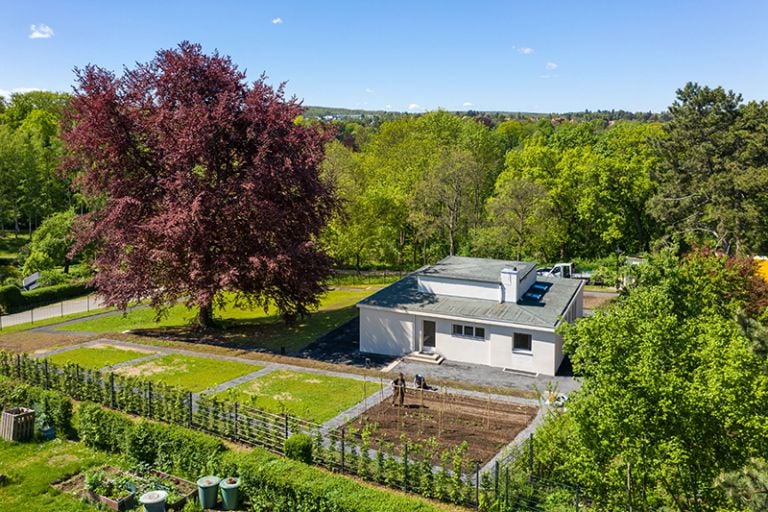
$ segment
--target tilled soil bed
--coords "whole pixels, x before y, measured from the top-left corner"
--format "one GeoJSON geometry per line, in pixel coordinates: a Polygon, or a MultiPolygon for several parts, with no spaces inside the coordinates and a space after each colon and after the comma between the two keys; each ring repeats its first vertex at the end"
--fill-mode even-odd
{"type": "Polygon", "coordinates": [[[393,406],[390,398],[369,409],[347,425],[361,430],[366,424],[373,424],[375,428],[372,438],[381,441],[391,442],[399,446],[401,433],[413,441],[422,441],[434,436],[441,449],[453,448],[466,440],[468,447],[468,458],[484,464],[492,458],[534,419],[539,409],[535,406],[496,401],[438,392],[423,392],[413,389],[407,389],[404,408],[393,406]]]}

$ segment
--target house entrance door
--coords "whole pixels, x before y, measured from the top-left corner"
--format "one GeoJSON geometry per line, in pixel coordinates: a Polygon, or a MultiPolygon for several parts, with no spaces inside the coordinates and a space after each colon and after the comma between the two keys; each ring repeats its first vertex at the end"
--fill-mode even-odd
{"type": "Polygon", "coordinates": [[[422,353],[433,353],[435,350],[436,326],[434,321],[424,320],[422,328],[422,353]]]}

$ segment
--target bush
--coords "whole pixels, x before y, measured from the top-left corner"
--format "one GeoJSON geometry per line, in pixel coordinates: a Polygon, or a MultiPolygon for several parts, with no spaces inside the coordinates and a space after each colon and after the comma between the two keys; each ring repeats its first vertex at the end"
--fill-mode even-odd
{"type": "Polygon", "coordinates": [[[91,447],[114,453],[121,452],[124,448],[125,440],[134,425],[126,416],[116,412],[104,409],[97,404],[87,403],[80,408],[79,417],[79,435],[84,444],[91,447]]]}
{"type": "Polygon", "coordinates": [[[14,285],[9,285],[0,287],[0,314],[8,314],[23,307],[24,302],[24,298],[19,287],[14,285]]]}
{"type": "Polygon", "coordinates": [[[58,302],[69,299],[86,295],[92,291],[91,289],[84,284],[63,284],[44,288],[40,288],[27,292],[23,292],[24,302],[25,307],[41,306],[58,302]]]}
{"type": "Polygon", "coordinates": [[[239,475],[241,479],[241,491],[251,501],[251,510],[267,510],[275,512],[302,510],[317,512],[422,512],[440,510],[427,502],[368,487],[346,477],[330,474],[317,468],[285,458],[280,458],[260,449],[254,449],[249,452],[227,452],[222,459],[220,473],[230,475],[239,475]]]}
{"type": "Polygon", "coordinates": [[[198,476],[206,471],[210,465],[224,449],[222,441],[212,436],[181,427],[141,420],[127,433],[123,452],[135,462],[147,464],[171,471],[179,471],[187,475],[198,476]]]}
{"type": "Polygon", "coordinates": [[[303,434],[294,434],[284,441],[284,453],[288,458],[308,464],[312,464],[313,458],[312,450],[313,448],[313,442],[310,436],[303,434]]]}

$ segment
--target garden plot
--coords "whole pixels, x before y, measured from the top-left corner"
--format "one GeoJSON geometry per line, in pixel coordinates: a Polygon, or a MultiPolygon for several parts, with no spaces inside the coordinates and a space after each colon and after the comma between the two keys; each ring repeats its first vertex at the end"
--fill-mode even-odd
{"type": "Polygon", "coordinates": [[[198,392],[206,389],[213,388],[223,383],[261,369],[261,366],[250,364],[217,359],[174,354],[170,354],[134,365],[122,367],[115,371],[119,374],[129,376],[141,377],[171,385],[181,387],[193,392],[198,392]]]}
{"type": "Polygon", "coordinates": [[[373,429],[372,438],[382,442],[390,442],[399,445],[402,433],[413,441],[424,441],[434,437],[441,449],[453,448],[466,440],[468,447],[468,458],[485,464],[514,439],[536,416],[538,408],[534,406],[493,401],[440,392],[418,391],[414,389],[407,389],[404,407],[393,407],[390,398],[370,408],[348,425],[360,430],[367,425],[373,429]]]}
{"type": "Polygon", "coordinates": [[[156,353],[152,351],[132,348],[126,348],[118,345],[102,344],[74,349],[54,354],[46,357],[51,363],[60,364],[75,363],[84,368],[91,369],[98,369],[150,355],[156,353]]]}
{"type": "Polygon", "coordinates": [[[347,409],[379,392],[381,388],[380,380],[366,381],[319,374],[284,370],[280,370],[266,374],[217,394],[216,398],[228,399],[275,413],[287,413],[308,420],[321,423],[333,418],[347,409]]]}

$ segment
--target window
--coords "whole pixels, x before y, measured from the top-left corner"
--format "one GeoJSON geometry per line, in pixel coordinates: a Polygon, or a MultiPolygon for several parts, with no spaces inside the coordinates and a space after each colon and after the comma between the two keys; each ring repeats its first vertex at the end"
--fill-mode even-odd
{"type": "Polygon", "coordinates": [[[529,334],[518,333],[514,333],[513,338],[513,351],[521,351],[532,352],[532,336],[529,334]]]}
{"type": "Polygon", "coordinates": [[[485,340],[485,328],[481,327],[477,327],[469,325],[456,324],[452,324],[452,332],[454,336],[466,337],[481,340],[485,340]]]}

